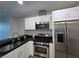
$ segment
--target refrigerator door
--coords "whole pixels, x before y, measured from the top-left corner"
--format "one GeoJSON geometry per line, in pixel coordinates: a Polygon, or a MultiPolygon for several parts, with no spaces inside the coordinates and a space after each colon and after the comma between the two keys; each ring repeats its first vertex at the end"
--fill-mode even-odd
{"type": "Polygon", "coordinates": [[[67,34],[68,39],[67,44],[68,42],[67,47],[68,45],[67,52],[67,57],[74,58],[79,57],[79,21],[68,21],[70,22],[66,22],[67,26],[67,31],[68,29],[67,34]]]}
{"type": "Polygon", "coordinates": [[[55,33],[55,57],[58,58],[65,58],[66,56],[66,39],[65,41],[66,37],[65,39],[66,34],[65,23],[66,22],[56,22],[55,24],[54,22],[55,31],[54,35],[55,33]]]}

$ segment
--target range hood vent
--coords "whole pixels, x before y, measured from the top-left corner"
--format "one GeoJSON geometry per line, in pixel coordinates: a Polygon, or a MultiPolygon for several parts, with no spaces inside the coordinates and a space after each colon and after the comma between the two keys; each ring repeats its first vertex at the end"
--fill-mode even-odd
{"type": "Polygon", "coordinates": [[[40,10],[39,13],[39,15],[46,15],[47,14],[47,10],[40,10]]]}

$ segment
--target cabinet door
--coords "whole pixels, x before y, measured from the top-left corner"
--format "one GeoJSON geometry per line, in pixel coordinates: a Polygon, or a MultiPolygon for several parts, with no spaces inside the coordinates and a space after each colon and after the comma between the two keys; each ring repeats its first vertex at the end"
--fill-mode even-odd
{"type": "Polygon", "coordinates": [[[25,29],[28,30],[35,30],[35,23],[39,23],[40,20],[38,16],[36,17],[26,18],[25,21],[25,29]]]}
{"type": "Polygon", "coordinates": [[[33,41],[30,41],[26,43],[17,49],[19,49],[20,58],[28,58],[30,55],[33,56],[33,41]]]}
{"type": "Polygon", "coordinates": [[[30,41],[26,43],[25,44],[18,48],[17,47],[18,53],[18,58],[27,58],[31,55],[32,51],[31,52],[29,51],[34,49],[32,49],[32,45],[30,41]]]}
{"type": "Polygon", "coordinates": [[[30,51],[29,46],[30,48],[29,43],[28,41],[25,45],[25,53],[26,51],[25,55],[26,53],[26,58],[28,58],[30,56],[29,49],[30,51]]]}
{"type": "Polygon", "coordinates": [[[52,20],[52,14],[50,14],[46,15],[47,22],[48,21],[52,20]]]}
{"type": "Polygon", "coordinates": [[[35,22],[33,18],[26,18],[25,21],[25,30],[34,30],[35,28],[35,22]]]}
{"type": "Polygon", "coordinates": [[[18,58],[25,58],[26,56],[26,48],[25,50],[26,45],[25,44],[20,47],[16,49],[18,49],[18,56],[19,54],[18,58]]]}
{"type": "Polygon", "coordinates": [[[25,18],[25,30],[29,30],[29,19],[31,18],[25,18]]]}
{"type": "Polygon", "coordinates": [[[53,43],[49,43],[49,58],[54,58],[55,57],[54,52],[55,54],[54,45],[53,43]]]}
{"type": "Polygon", "coordinates": [[[35,25],[37,22],[38,24],[40,20],[39,17],[32,17],[29,22],[29,25],[30,29],[35,30],[35,25]]]}
{"type": "Polygon", "coordinates": [[[79,7],[73,7],[75,8],[70,8],[67,10],[68,14],[68,19],[70,20],[79,19],[79,7]]]}
{"type": "Polygon", "coordinates": [[[53,26],[52,21],[53,20],[50,20],[49,23],[49,29],[52,29],[52,24],[53,26]]]}
{"type": "Polygon", "coordinates": [[[64,10],[60,10],[54,11],[52,12],[52,16],[54,21],[62,21],[66,19],[66,9],[62,9],[64,10]]]}
{"type": "Polygon", "coordinates": [[[3,58],[17,58],[21,55],[18,55],[18,50],[16,49],[14,50],[2,57],[3,58]]]}
{"type": "Polygon", "coordinates": [[[50,20],[50,16],[52,15],[49,14],[47,15],[39,16],[42,23],[44,21],[49,21],[50,20]]]}
{"type": "Polygon", "coordinates": [[[34,19],[30,18],[29,23],[29,30],[35,30],[35,23],[34,19]]]}
{"type": "Polygon", "coordinates": [[[33,47],[33,41],[30,41],[28,42],[29,46],[29,52],[32,57],[34,52],[33,47]]]}
{"type": "Polygon", "coordinates": [[[39,16],[38,16],[34,18],[34,22],[37,23],[39,23],[41,21],[39,16]]]}
{"type": "Polygon", "coordinates": [[[28,56],[33,56],[33,41],[30,41],[26,43],[25,46],[26,58],[30,57],[28,56]]]}

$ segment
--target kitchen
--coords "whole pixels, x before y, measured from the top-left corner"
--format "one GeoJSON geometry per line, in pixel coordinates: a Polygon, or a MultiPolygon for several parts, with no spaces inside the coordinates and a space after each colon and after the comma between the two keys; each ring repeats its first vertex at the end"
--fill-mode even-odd
{"type": "MultiPolygon", "coordinates": [[[[69,27],[66,25],[70,25],[71,24],[67,24],[67,20],[68,21],[74,20],[73,21],[76,19],[79,19],[79,13],[78,15],[79,5],[78,7],[79,3],[78,1],[21,1],[21,3],[20,3],[17,1],[0,1],[0,9],[1,7],[0,12],[1,12],[0,17],[0,57],[3,58],[53,58],[57,57],[58,58],[62,57],[64,58],[70,56],[68,57],[72,57],[72,56],[68,55],[67,56],[68,52],[72,54],[71,55],[73,54],[73,57],[77,57],[78,57],[78,53],[76,53],[72,52],[74,50],[67,47],[69,47],[73,48],[71,44],[72,43],[65,43],[68,41],[63,38],[65,37],[67,39],[70,37],[67,38],[67,34],[68,34],[67,32],[69,27]],[[63,52],[64,54],[61,53],[63,52]],[[62,24],[63,22],[63,26],[62,24]],[[61,31],[62,30],[64,31],[61,31]],[[67,45],[68,44],[70,45],[67,45]],[[68,50],[69,49],[71,50],[68,50]]],[[[74,42],[75,46],[74,44],[74,49],[76,49],[76,51],[75,52],[79,51],[78,50],[78,49],[79,48],[75,47],[78,43],[78,41],[76,45],[75,43],[77,42],[74,42]]],[[[78,34],[74,34],[77,35],[76,37],[78,38],[78,34]]],[[[72,27],[71,25],[71,28],[74,30],[72,27]]],[[[74,35],[73,31],[72,31],[73,35],[74,35]]],[[[75,26],[77,26],[76,24],[75,26]]],[[[73,38],[75,38],[74,36],[73,38]]],[[[78,31],[78,28],[77,29],[78,31]]]]}

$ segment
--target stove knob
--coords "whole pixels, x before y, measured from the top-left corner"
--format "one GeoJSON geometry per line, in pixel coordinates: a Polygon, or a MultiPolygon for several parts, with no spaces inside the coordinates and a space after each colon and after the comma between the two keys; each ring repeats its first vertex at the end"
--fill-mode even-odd
{"type": "Polygon", "coordinates": [[[40,44],[43,45],[43,43],[40,44]]]}
{"type": "Polygon", "coordinates": [[[42,44],[45,45],[45,43],[42,44]]]}

